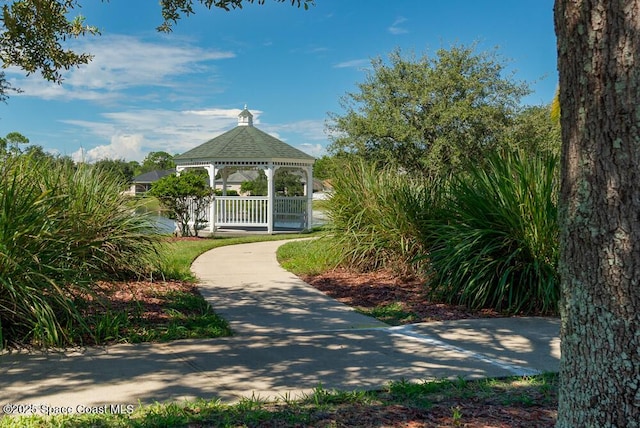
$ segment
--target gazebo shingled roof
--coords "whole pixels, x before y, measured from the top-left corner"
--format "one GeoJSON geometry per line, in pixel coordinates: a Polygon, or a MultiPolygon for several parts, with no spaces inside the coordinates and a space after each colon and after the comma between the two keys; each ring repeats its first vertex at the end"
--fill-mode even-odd
{"type": "Polygon", "coordinates": [[[233,159],[253,159],[257,160],[264,159],[274,160],[279,159],[292,159],[314,161],[313,157],[252,126],[244,126],[240,125],[174,158],[178,161],[190,161],[208,159],[226,160],[233,159]]]}

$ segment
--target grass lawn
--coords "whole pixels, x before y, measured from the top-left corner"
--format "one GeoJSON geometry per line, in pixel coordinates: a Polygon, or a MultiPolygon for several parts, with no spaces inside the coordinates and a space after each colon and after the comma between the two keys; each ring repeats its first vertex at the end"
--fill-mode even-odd
{"type": "Polygon", "coordinates": [[[282,267],[299,276],[319,274],[334,268],[339,264],[340,259],[338,249],[332,246],[328,240],[321,237],[320,239],[316,239],[291,242],[279,247],[276,254],[278,261],[282,267]]]}
{"type": "Polygon", "coordinates": [[[148,212],[159,213],[166,210],[161,204],[157,198],[150,196],[142,195],[144,196],[135,196],[136,200],[142,201],[142,208],[148,212]]]}
{"type": "Polygon", "coordinates": [[[553,427],[555,423],[557,399],[557,375],[546,374],[523,378],[490,379],[470,382],[461,379],[432,381],[421,383],[396,382],[379,391],[354,391],[350,392],[330,391],[317,387],[313,393],[296,401],[285,397],[272,403],[256,399],[245,399],[233,405],[224,404],[216,400],[202,400],[190,402],[141,406],[129,414],[53,416],[7,417],[0,419],[0,428],[35,427],[266,427],[505,427],[553,427]]]}

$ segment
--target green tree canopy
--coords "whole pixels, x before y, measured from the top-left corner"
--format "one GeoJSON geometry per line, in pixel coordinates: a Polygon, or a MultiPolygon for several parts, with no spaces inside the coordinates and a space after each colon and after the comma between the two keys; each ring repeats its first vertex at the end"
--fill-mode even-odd
{"type": "Polygon", "coordinates": [[[46,159],[53,161],[61,159],[61,156],[56,156],[50,153],[46,152],[42,146],[38,145],[30,145],[22,152],[26,155],[29,156],[35,160],[39,161],[43,161],[46,159]]]}
{"type": "Polygon", "coordinates": [[[334,172],[336,167],[334,158],[330,156],[325,155],[315,160],[313,168],[313,173],[314,177],[320,180],[324,180],[334,177],[334,172]]]}
{"type": "MultiPolygon", "coordinates": [[[[243,5],[243,0],[161,0],[163,23],[157,29],[164,32],[170,32],[173,26],[183,15],[188,16],[194,13],[194,4],[199,3],[209,9],[215,7],[228,11],[232,9],[242,9],[243,5]]],[[[280,3],[290,2],[292,6],[296,5],[299,7],[303,6],[305,10],[311,5],[313,5],[315,0],[273,0],[280,3]]],[[[251,3],[264,4],[266,0],[244,0],[245,3],[251,3]]]]}
{"type": "Polygon", "coordinates": [[[22,152],[21,145],[27,145],[30,141],[27,137],[20,133],[15,131],[8,133],[4,138],[0,137],[0,154],[4,154],[8,152],[14,154],[18,154],[22,152]]]}
{"type": "Polygon", "coordinates": [[[131,183],[132,180],[135,174],[135,170],[134,169],[130,162],[125,161],[124,159],[102,159],[94,163],[94,168],[104,171],[115,176],[120,182],[125,183],[131,183]]]}
{"type": "Polygon", "coordinates": [[[252,196],[266,196],[268,192],[268,183],[266,175],[264,171],[260,169],[256,178],[255,179],[243,182],[240,187],[240,191],[244,193],[248,193],[252,196]]]}
{"type": "Polygon", "coordinates": [[[145,173],[156,170],[164,170],[175,169],[175,164],[173,160],[173,156],[166,152],[162,151],[158,151],[156,152],[151,152],[147,155],[143,161],[140,169],[140,173],[145,173]]]}
{"type": "Polygon", "coordinates": [[[302,196],[304,193],[304,188],[300,176],[289,170],[285,169],[278,169],[275,174],[275,189],[276,193],[287,196],[302,196]]]}
{"type": "MultiPolygon", "coordinates": [[[[278,169],[274,175],[274,180],[275,192],[287,196],[301,196],[304,192],[304,188],[300,176],[286,169],[278,169]]],[[[240,187],[241,192],[247,192],[254,196],[266,196],[268,192],[268,187],[267,178],[263,170],[259,170],[258,176],[254,180],[243,182],[240,187]]]]}
{"type": "Polygon", "coordinates": [[[546,106],[530,106],[523,109],[515,116],[513,125],[506,138],[509,143],[517,149],[522,149],[528,153],[554,154],[559,156],[561,145],[561,131],[559,121],[554,118],[553,113],[553,103],[546,106]]]}
{"type": "Polygon", "coordinates": [[[352,153],[370,160],[395,165],[409,172],[430,175],[456,170],[464,158],[475,158],[503,143],[504,132],[512,125],[521,98],[530,91],[526,84],[504,77],[505,67],[494,52],[474,53],[475,46],[454,46],[449,50],[439,49],[434,57],[424,56],[418,59],[413,56],[405,57],[399,49],[391,53],[386,61],[379,57],[371,61],[372,70],[363,83],[358,84],[358,91],[346,94],[340,101],[345,114],[331,114],[328,127],[334,139],[328,148],[331,154],[352,153]]]}
{"type": "Polygon", "coordinates": [[[0,32],[0,57],[4,67],[15,65],[23,69],[29,74],[40,72],[45,79],[57,82],[62,80],[61,71],[86,63],[91,59],[91,55],[84,53],[76,53],[69,49],[65,49],[61,44],[66,40],[90,34],[98,34],[97,28],[85,24],[84,19],[81,15],[71,16],[73,8],[79,7],[78,1],[72,0],[43,1],[39,0],[16,0],[2,6],[2,28],[0,32]]]}

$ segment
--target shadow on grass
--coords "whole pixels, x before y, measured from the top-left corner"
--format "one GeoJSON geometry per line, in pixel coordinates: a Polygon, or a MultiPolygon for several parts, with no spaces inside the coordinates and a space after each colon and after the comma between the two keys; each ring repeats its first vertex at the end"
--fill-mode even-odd
{"type": "Polygon", "coordinates": [[[463,379],[426,381],[416,383],[401,381],[391,383],[381,390],[369,391],[346,391],[327,390],[321,384],[295,401],[285,394],[270,402],[255,396],[243,399],[235,404],[227,405],[216,399],[208,400],[200,399],[186,402],[125,407],[123,414],[97,414],[46,417],[10,418],[0,419],[0,427],[59,425],[57,426],[204,426],[211,427],[244,426],[341,426],[366,427],[389,426],[457,426],[477,427],[494,426],[527,427],[553,427],[557,418],[557,400],[558,378],[556,374],[545,374],[526,378],[518,377],[469,381],[463,379]]]}

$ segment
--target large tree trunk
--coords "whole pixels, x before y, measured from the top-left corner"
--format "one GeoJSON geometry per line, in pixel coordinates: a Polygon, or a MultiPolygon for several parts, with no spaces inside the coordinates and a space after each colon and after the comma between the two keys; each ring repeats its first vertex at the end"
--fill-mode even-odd
{"type": "Polygon", "coordinates": [[[556,0],[555,13],[560,79],[560,95],[563,147],[560,221],[561,227],[561,248],[560,271],[563,293],[561,339],[560,387],[558,427],[636,427],[640,426],[640,166],[640,0],[556,0]]]}

